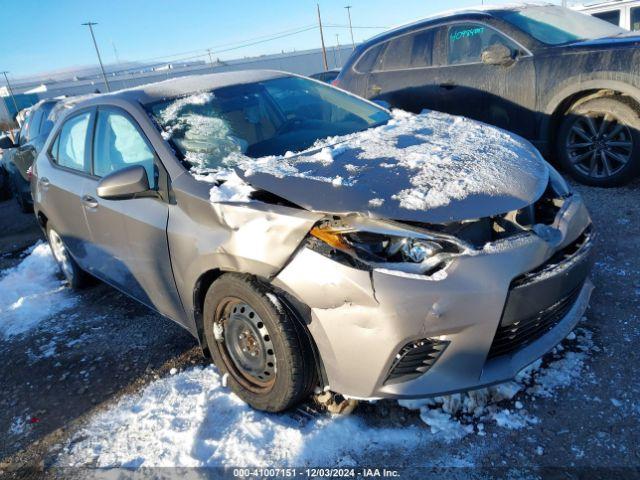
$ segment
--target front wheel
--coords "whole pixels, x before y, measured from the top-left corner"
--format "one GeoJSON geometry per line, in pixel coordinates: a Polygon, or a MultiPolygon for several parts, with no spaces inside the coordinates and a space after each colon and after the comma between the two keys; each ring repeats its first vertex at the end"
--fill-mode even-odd
{"type": "Polygon", "coordinates": [[[588,185],[606,187],[621,185],[631,180],[640,171],[640,120],[637,110],[621,99],[610,97],[589,100],[571,109],[567,114],[561,124],[556,144],[557,155],[564,169],[577,180],[588,185]]]}
{"type": "Polygon", "coordinates": [[[302,327],[282,301],[266,284],[251,276],[235,274],[224,274],[212,284],[206,295],[203,312],[206,341],[214,362],[227,381],[228,386],[244,401],[256,409],[273,412],[286,410],[311,394],[317,381],[317,377],[312,348],[302,327]]]}
{"type": "Polygon", "coordinates": [[[47,224],[47,238],[54,258],[59,267],[61,272],[71,287],[75,289],[79,289],[85,287],[91,283],[91,277],[79,267],[75,260],[70,255],[62,239],[53,226],[47,224]]]}

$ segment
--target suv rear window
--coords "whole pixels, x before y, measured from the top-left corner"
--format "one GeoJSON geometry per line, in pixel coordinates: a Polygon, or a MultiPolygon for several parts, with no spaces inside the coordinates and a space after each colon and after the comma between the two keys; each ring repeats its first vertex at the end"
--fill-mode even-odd
{"type": "Polygon", "coordinates": [[[432,57],[435,29],[432,28],[402,35],[382,43],[366,52],[356,64],[356,68],[359,72],[366,73],[372,71],[388,71],[427,67],[433,64],[432,57]]]}

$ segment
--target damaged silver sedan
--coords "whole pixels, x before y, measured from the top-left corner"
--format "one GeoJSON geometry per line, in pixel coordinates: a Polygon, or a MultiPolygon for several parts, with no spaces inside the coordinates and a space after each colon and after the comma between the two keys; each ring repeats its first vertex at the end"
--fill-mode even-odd
{"type": "Polygon", "coordinates": [[[589,301],[592,237],[590,217],[583,203],[529,143],[507,132],[465,119],[434,112],[413,115],[383,108],[320,82],[279,72],[242,72],[182,78],[88,99],[73,105],[57,123],[34,167],[32,186],[36,215],[71,286],[80,287],[96,276],[188,329],[212,358],[231,389],[255,408],[270,411],[284,410],[313,393],[334,392],[347,399],[414,398],[472,389],[509,379],[561,341],[579,321],[589,301]]]}

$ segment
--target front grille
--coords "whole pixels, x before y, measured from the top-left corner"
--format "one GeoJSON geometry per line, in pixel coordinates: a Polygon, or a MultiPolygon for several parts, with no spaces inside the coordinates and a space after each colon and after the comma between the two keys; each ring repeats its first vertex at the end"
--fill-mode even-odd
{"type": "Polygon", "coordinates": [[[488,359],[508,354],[523,347],[539,338],[557,325],[569,312],[577,300],[590,270],[592,262],[593,235],[588,228],[578,239],[555,254],[541,266],[517,278],[512,282],[500,323],[488,355],[488,359]]]}
{"type": "Polygon", "coordinates": [[[499,326],[490,350],[487,358],[493,358],[510,353],[527,345],[543,335],[553,328],[564,318],[574,305],[579,295],[582,288],[582,284],[568,295],[550,307],[539,313],[538,315],[523,319],[506,326],[499,326]]]}
{"type": "Polygon", "coordinates": [[[404,346],[396,356],[384,384],[404,382],[415,378],[425,373],[432,367],[450,342],[434,339],[423,339],[416,342],[412,342],[404,346]]]}

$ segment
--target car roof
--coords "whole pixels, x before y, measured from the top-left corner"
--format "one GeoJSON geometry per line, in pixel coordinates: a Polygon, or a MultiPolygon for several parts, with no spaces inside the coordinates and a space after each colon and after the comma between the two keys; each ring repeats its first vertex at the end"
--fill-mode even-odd
{"type": "Polygon", "coordinates": [[[396,35],[400,33],[404,33],[418,27],[432,23],[441,20],[467,15],[478,15],[491,16],[493,12],[500,11],[521,9],[530,6],[559,6],[548,2],[536,1],[527,1],[525,2],[485,5],[452,9],[434,14],[409,23],[399,25],[366,40],[363,45],[369,45],[396,35]]]}
{"type": "MultiPolygon", "coordinates": [[[[145,105],[168,99],[180,97],[205,91],[209,91],[229,86],[258,82],[293,75],[285,72],[268,70],[248,70],[244,71],[224,72],[199,75],[193,75],[174,78],[159,82],[139,86],[106,94],[93,95],[85,101],[93,103],[94,99],[111,99],[116,98],[131,102],[136,102],[145,105]]],[[[80,106],[86,102],[82,101],[74,105],[80,106]]]]}

